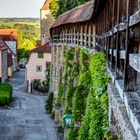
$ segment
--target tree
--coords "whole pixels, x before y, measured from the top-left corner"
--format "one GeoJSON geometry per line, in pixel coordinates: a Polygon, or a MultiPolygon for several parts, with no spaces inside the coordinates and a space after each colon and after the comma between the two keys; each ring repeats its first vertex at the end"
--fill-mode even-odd
{"type": "Polygon", "coordinates": [[[72,9],[77,6],[82,4],[90,0],[52,0],[52,2],[50,4],[50,9],[52,14],[56,17],[57,17],[61,14],[72,9]]]}

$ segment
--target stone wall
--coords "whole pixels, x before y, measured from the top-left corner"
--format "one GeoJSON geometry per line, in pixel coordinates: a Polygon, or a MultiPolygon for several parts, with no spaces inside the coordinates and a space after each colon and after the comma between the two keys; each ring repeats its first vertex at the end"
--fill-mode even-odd
{"type": "Polygon", "coordinates": [[[138,140],[138,138],[131,123],[127,114],[127,110],[126,107],[119,94],[118,91],[114,85],[115,84],[109,84],[108,88],[109,96],[109,121],[110,131],[113,133],[117,134],[121,140],[138,140]]]}
{"type": "Polygon", "coordinates": [[[55,20],[55,19],[52,15],[50,11],[51,10],[41,10],[41,14],[40,12],[41,16],[41,45],[43,45],[50,41],[50,29],[55,20]]]}

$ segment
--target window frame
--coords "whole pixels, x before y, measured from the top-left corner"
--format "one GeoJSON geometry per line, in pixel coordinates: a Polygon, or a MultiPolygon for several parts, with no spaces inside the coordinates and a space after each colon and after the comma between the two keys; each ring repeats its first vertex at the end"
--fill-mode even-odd
{"type": "Polygon", "coordinates": [[[40,53],[42,52],[38,53],[38,58],[40,59],[44,58],[44,53],[40,53]]]}

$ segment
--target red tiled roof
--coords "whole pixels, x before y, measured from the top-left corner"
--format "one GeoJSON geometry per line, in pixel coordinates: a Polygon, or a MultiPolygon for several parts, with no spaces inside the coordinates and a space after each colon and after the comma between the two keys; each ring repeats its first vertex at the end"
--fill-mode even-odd
{"type": "Polygon", "coordinates": [[[7,49],[7,45],[1,40],[0,41],[0,51],[7,49]]]}
{"type": "Polygon", "coordinates": [[[95,0],[92,0],[82,5],[78,6],[75,8],[59,16],[55,23],[53,24],[52,28],[62,25],[70,23],[75,23],[87,21],[91,19],[95,10],[95,0]]]}
{"type": "Polygon", "coordinates": [[[46,43],[46,44],[38,47],[32,50],[31,53],[51,53],[51,48],[49,44],[50,43],[46,43]]]}
{"type": "Polygon", "coordinates": [[[0,29],[0,35],[11,35],[15,38],[14,39],[18,41],[18,36],[19,30],[15,29],[0,29]]]}
{"type": "Polygon", "coordinates": [[[0,35],[0,39],[2,39],[4,41],[16,41],[12,35],[0,35]]]}
{"type": "Polygon", "coordinates": [[[13,64],[12,57],[12,53],[7,53],[7,63],[8,67],[12,66],[13,64]]]}
{"type": "Polygon", "coordinates": [[[49,5],[51,1],[52,0],[46,0],[42,8],[40,9],[43,10],[49,10],[49,5]]]}

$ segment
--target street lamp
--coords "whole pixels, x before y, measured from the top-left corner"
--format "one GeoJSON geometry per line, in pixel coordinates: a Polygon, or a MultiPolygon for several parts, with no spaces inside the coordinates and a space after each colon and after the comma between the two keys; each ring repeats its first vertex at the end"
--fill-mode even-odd
{"type": "Polygon", "coordinates": [[[64,122],[66,127],[71,127],[72,125],[72,114],[66,114],[63,116],[64,122]]]}

